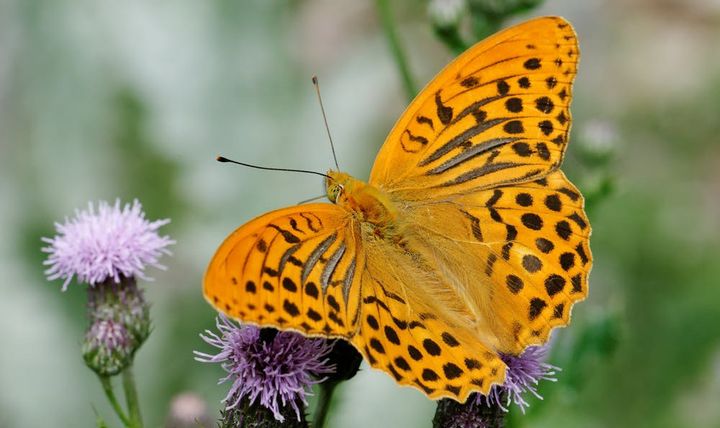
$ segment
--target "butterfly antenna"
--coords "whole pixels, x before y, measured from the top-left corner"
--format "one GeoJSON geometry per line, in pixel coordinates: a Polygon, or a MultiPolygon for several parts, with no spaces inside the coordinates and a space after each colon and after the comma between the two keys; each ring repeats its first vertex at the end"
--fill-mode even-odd
{"type": "Polygon", "coordinates": [[[301,201],[297,203],[297,205],[301,205],[307,203],[324,198],[328,195],[321,195],[319,196],[318,196],[301,201]]]}
{"type": "Polygon", "coordinates": [[[337,170],[340,170],[338,163],[335,150],[328,123],[322,100],[320,91],[319,82],[317,76],[312,76],[312,82],[315,88],[321,110],[322,115],[327,133],[331,147],[334,160],[337,170]]]}
{"type": "Polygon", "coordinates": [[[252,168],[264,170],[275,171],[279,171],[294,172],[312,174],[322,176],[328,179],[332,179],[328,175],[318,172],[309,170],[295,169],[281,168],[267,167],[250,164],[237,161],[226,158],[222,156],[217,156],[216,159],[218,162],[225,163],[232,163],[252,168]]]}

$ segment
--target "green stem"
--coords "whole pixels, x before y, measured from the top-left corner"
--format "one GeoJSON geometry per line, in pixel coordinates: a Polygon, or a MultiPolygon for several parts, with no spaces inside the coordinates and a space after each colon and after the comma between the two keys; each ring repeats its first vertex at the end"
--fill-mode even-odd
{"type": "Polygon", "coordinates": [[[132,366],[128,366],[122,373],[123,381],[123,386],[129,414],[129,423],[127,426],[130,428],[143,428],[143,424],[140,412],[139,402],[135,384],[132,366]]]}
{"type": "Polygon", "coordinates": [[[111,382],[110,377],[97,375],[100,381],[103,388],[105,394],[107,398],[114,410],[117,415],[125,426],[128,426],[130,422],[128,417],[122,408],[117,399],[115,395],[113,387],[111,382]]]}
{"type": "Polygon", "coordinates": [[[320,384],[320,392],[317,407],[315,413],[313,424],[313,428],[323,428],[325,424],[333,393],[339,383],[338,381],[328,381],[320,384]]]}
{"type": "Polygon", "coordinates": [[[409,101],[413,99],[417,93],[417,88],[411,73],[409,67],[405,53],[401,46],[395,27],[388,0],[376,0],[376,6],[379,15],[382,28],[403,81],[404,90],[409,101]]]}

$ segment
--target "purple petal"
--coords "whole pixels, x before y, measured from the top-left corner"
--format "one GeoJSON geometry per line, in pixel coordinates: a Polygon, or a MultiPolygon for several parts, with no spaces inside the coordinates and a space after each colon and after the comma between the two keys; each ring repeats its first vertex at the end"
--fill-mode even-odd
{"type": "Polygon", "coordinates": [[[220,350],[214,355],[194,351],[196,361],[219,363],[228,374],[220,383],[231,380],[232,385],[224,400],[227,409],[233,408],[245,397],[251,404],[257,401],[263,406],[271,410],[278,421],[285,421],[280,412],[281,408],[289,405],[293,409],[300,421],[301,410],[297,402],[307,404],[307,397],[311,392],[312,385],[319,383],[321,375],[334,372],[334,367],[328,364],[327,356],[332,349],[332,342],[321,339],[310,339],[294,332],[279,332],[271,342],[265,342],[260,337],[260,328],[251,325],[238,326],[221,314],[217,319],[216,324],[220,335],[207,331],[200,337],[208,344],[220,350]]]}

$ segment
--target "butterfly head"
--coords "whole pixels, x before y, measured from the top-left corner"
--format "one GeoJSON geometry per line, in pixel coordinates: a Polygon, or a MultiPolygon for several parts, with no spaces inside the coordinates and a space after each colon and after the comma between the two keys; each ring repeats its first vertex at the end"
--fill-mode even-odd
{"type": "Polygon", "coordinates": [[[338,199],[342,194],[346,186],[352,178],[347,174],[342,172],[334,171],[328,171],[327,175],[328,177],[326,180],[326,191],[328,199],[335,204],[338,200],[338,199]]]}

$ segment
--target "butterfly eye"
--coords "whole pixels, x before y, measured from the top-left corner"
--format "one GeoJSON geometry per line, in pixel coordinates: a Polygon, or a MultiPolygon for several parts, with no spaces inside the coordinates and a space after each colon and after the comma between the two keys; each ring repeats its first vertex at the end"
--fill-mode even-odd
{"type": "Polygon", "coordinates": [[[337,199],[341,193],[343,189],[343,186],[339,184],[333,184],[328,187],[327,193],[329,198],[331,202],[336,202],[337,199]]]}

